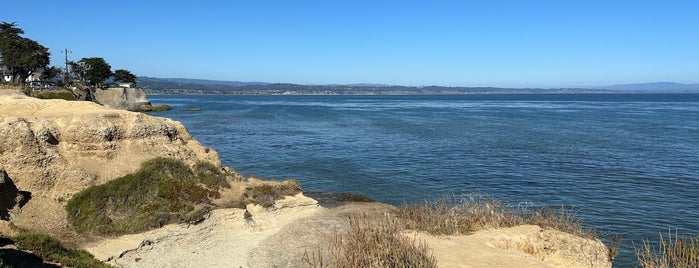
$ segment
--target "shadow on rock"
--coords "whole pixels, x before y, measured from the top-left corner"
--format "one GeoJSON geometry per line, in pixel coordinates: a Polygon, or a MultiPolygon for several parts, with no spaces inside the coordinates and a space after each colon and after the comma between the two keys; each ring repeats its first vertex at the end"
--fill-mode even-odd
{"type": "Polygon", "coordinates": [[[10,215],[12,211],[23,207],[31,198],[31,193],[27,191],[20,191],[4,170],[0,169],[0,220],[10,220],[10,215]]]}

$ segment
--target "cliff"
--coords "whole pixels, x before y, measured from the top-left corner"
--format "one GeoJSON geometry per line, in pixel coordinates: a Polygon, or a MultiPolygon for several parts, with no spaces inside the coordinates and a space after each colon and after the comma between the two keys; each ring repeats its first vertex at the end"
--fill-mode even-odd
{"type": "Polygon", "coordinates": [[[151,111],[153,107],[147,98],[145,91],[139,88],[132,88],[110,87],[112,88],[100,89],[95,89],[94,94],[95,100],[106,107],[110,108],[133,111],[151,111]]]}
{"type": "Polygon", "coordinates": [[[3,185],[13,185],[17,188],[16,193],[23,193],[26,200],[16,203],[14,207],[5,209],[8,219],[21,228],[57,234],[68,227],[63,207],[68,199],[75,193],[92,185],[97,185],[132,172],[138,168],[142,161],[160,156],[178,159],[190,164],[203,160],[209,161],[220,167],[221,163],[215,151],[203,146],[193,139],[181,123],[164,118],[154,117],[140,113],[111,109],[89,102],[34,99],[12,91],[0,91],[0,170],[4,170],[3,185]]]}

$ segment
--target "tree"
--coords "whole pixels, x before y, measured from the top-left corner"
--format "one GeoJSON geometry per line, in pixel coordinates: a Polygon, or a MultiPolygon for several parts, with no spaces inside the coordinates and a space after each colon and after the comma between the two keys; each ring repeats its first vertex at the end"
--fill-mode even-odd
{"type": "Polygon", "coordinates": [[[136,81],[136,76],[131,73],[130,71],[122,69],[118,69],[120,70],[115,70],[113,76],[113,80],[115,81],[127,83],[135,83],[136,81]]]}
{"type": "Polygon", "coordinates": [[[42,72],[42,79],[49,80],[47,81],[52,81],[62,73],[62,69],[54,66],[52,66],[50,67],[44,68],[42,72]]]}
{"type": "Polygon", "coordinates": [[[6,67],[12,77],[12,81],[16,83],[22,83],[33,72],[45,67],[50,63],[50,54],[47,48],[33,40],[19,36],[25,32],[16,26],[16,23],[1,22],[0,25],[0,54],[2,57],[0,64],[6,67]]]}
{"type": "Polygon", "coordinates": [[[70,68],[72,74],[76,76],[74,77],[79,81],[84,84],[86,79],[86,72],[87,70],[85,64],[82,62],[69,61],[68,64],[70,68]]]}
{"type": "Polygon", "coordinates": [[[95,57],[90,58],[82,58],[79,62],[84,64],[85,68],[85,78],[91,85],[96,86],[100,86],[108,77],[112,76],[111,67],[103,58],[95,57]]]}

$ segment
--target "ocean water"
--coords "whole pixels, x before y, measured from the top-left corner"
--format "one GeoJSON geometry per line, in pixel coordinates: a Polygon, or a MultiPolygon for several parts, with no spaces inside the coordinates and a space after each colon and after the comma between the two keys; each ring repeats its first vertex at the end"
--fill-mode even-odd
{"type": "Polygon", "coordinates": [[[440,95],[418,96],[264,96],[196,95],[148,96],[153,103],[171,105],[175,110],[153,114],[181,121],[196,139],[218,151],[224,164],[244,174],[278,179],[293,178],[300,180],[305,191],[348,192],[367,196],[378,201],[399,205],[403,202],[438,197],[445,193],[482,193],[515,205],[524,202],[572,209],[588,226],[596,229],[602,238],[617,233],[623,236],[622,250],[615,267],[633,266],[635,261],[634,246],[639,247],[644,238],[657,242],[659,232],[675,231],[699,235],[699,94],[554,94],[549,95],[440,95]],[[179,111],[185,107],[200,107],[200,112],[179,111]]]}

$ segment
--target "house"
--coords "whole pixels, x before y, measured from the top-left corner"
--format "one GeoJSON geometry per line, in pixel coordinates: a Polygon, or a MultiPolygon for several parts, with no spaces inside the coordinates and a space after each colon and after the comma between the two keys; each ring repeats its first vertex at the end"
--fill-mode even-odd
{"type": "Polygon", "coordinates": [[[135,84],[133,83],[122,82],[118,84],[119,87],[128,88],[136,87],[135,86],[135,84]]]}
{"type": "Polygon", "coordinates": [[[29,83],[36,82],[40,82],[43,80],[41,79],[42,75],[41,72],[32,72],[25,80],[25,82],[29,83]]]}

